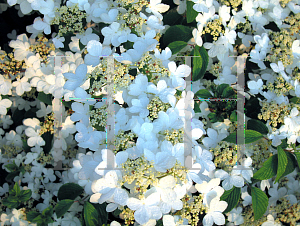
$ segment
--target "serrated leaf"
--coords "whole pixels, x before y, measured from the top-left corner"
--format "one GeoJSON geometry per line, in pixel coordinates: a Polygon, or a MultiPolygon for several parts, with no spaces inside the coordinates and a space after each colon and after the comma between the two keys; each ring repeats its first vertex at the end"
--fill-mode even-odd
{"type": "Polygon", "coordinates": [[[29,188],[28,190],[22,190],[20,195],[19,198],[20,201],[25,202],[31,198],[32,192],[29,188]]]}
{"type": "Polygon", "coordinates": [[[233,111],[230,116],[230,121],[234,122],[237,121],[237,116],[236,111],[233,111]]]}
{"type": "Polygon", "coordinates": [[[81,194],[83,194],[82,193],[84,189],[80,186],[78,184],[72,183],[67,183],[63,185],[59,188],[58,195],[58,199],[61,200],[68,199],[75,200],[75,198],[81,194]]]}
{"type": "Polygon", "coordinates": [[[37,99],[38,99],[42,102],[48,105],[52,105],[52,94],[46,94],[43,92],[39,92],[38,95],[37,99]]]}
{"type": "Polygon", "coordinates": [[[41,214],[33,211],[31,211],[26,214],[27,221],[33,222],[34,218],[38,217],[38,216],[41,214]]]}
{"type": "Polygon", "coordinates": [[[194,105],[194,112],[196,113],[200,113],[201,111],[200,107],[198,102],[195,102],[194,105]]]}
{"type": "Polygon", "coordinates": [[[224,192],[220,199],[220,200],[225,201],[229,204],[228,205],[224,212],[222,213],[226,213],[231,211],[237,205],[240,198],[241,192],[241,188],[236,188],[238,187],[233,186],[233,188],[229,190],[224,192]]]}
{"type": "Polygon", "coordinates": [[[186,26],[182,25],[176,25],[168,28],[163,37],[163,41],[165,46],[167,46],[171,43],[177,41],[182,41],[187,42],[193,37],[192,34],[192,29],[186,26]]]}
{"type": "Polygon", "coordinates": [[[213,97],[210,92],[206,89],[200,89],[202,90],[198,90],[195,94],[195,96],[205,99],[212,98],[213,97]]]}
{"type": "Polygon", "coordinates": [[[275,181],[276,184],[278,181],[282,176],[286,169],[286,168],[288,161],[286,153],[279,145],[277,149],[278,153],[278,162],[277,175],[275,181]]]}
{"type": "Polygon", "coordinates": [[[47,207],[47,208],[43,210],[42,215],[45,216],[52,216],[53,214],[53,208],[54,207],[51,206],[47,207]]]}
{"type": "Polygon", "coordinates": [[[268,196],[260,189],[255,187],[251,187],[252,204],[253,206],[254,216],[255,220],[257,220],[261,218],[267,210],[268,204],[268,196]]]}
{"type": "Polygon", "coordinates": [[[21,192],[20,188],[17,182],[16,181],[13,188],[9,193],[9,194],[14,196],[18,196],[21,192]]]}
{"type": "Polygon", "coordinates": [[[99,216],[97,211],[95,207],[90,203],[86,201],[84,204],[84,218],[86,226],[97,226],[99,225],[98,218],[99,220],[99,216]]]}
{"type": "Polygon", "coordinates": [[[294,152],[294,156],[295,154],[297,161],[299,169],[300,167],[300,152],[294,152]]]}
{"type": "Polygon", "coordinates": [[[300,98],[298,97],[294,97],[290,99],[289,98],[289,102],[295,103],[296,104],[300,104],[300,98]]]}
{"type": "Polygon", "coordinates": [[[193,52],[193,60],[192,77],[192,81],[196,81],[204,77],[208,64],[209,58],[208,54],[206,50],[203,46],[200,47],[196,45],[193,52]]]}
{"type": "Polygon", "coordinates": [[[261,133],[262,134],[266,134],[268,133],[268,129],[266,125],[262,122],[258,120],[254,119],[251,119],[247,121],[247,129],[249,129],[257,131],[261,133]]]}
{"type": "Polygon", "coordinates": [[[223,91],[221,97],[224,98],[234,98],[235,93],[232,87],[228,86],[230,87],[226,87],[223,91]]]}
{"type": "Polygon", "coordinates": [[[107,213],[106,208],[107,204],[106,203],[100,204],[96,203],[92,203],[92,204],[95,208],[97,210],[99,218],[98,216],[98,219],[99,225],[104,225],[102,224],[106,225],[108,220],[108,211],[107,213]]]}
{"type": "Polygon", "coordinates": [[[245,144],[247,144],[252,143],[262,138],[263,136],[262,134],[256,131],[252,130],[244,130],[246,131],[241,131],[235,132],[231,134],[222,140],[225,141],[236,144],[243,144],[243,140],[245,144]]]}
{"type": "Polygon", "coordinates": [[[284,173],[282,174],[282,178],[283,177],[293,172],[297,166],[297,161],[294,156],[294,155],[289,152],[286,152],[288,162],[284,173]]]}
{"type": "Polygon", "coordinates": [[[277,174],[278,162],[278,155],[276,154],[272,156],[271,156],[268,160],[264,162],[263,167],[259,169],[255,174],[254,172],[253,179],[263,180],[266,180],[271,178],[277,174]]]}
{"type": "Polygon", "coordinates": [[[67,212],[74,202],[74,200],[69,199],[65,199],[60,201],[59,201],[56,205],[54,209],[55,213],[56,211],[57,218],[60,218],[61,217],[67,212]]]}
{"type": "Polygon", "coordinates": [[[193,6],[195,3],[191,1],[187,0],[186,2],[187,6],[186,7],[187,11],[186,12],[187,23],[189,23],[193,22],[198,15],[199,13],[193,9],[193,6]]]}
{"type": "Polygon", "coordinates": [[[177,41],[170,43],[168,46],[170,49],[172,53],[172,54],[176,54],[177,53],[181,50],[187,46],[187,42],[181,41],[177,41]]]}
{"type": "Polygon", "coordinates": [[[220,97],[221,99],[224,90],[230,86],[227,84],[220,84],[217,88],[216,90],[215,97],[220,97]]]}

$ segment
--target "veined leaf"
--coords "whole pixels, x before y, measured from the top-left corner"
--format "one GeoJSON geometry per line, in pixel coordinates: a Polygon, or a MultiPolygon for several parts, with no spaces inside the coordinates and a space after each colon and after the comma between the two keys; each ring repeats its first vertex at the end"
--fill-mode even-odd
{"type": "Polygon", "coordinates": [[[74,202],[74,200],[69,199],[65,199],[60,201],[56,204],[54,211],[55,210],[57,217],[58,218],[62,217],[69,209],[72,205],[74,202]]]}
{"type": "Polygon", "coordinates": [[[84,204],[84,218],[86,226],[97,226],[99,225],[98,218],[99,220],[99,216],[97,211],[95,207],[90,203],[86,201],[84,204]]]}
{"type": "Polygon", "coordinates": [[[263,180],[266,180],[271,178],[276,175],[278,166],[278,155],[276,154],[272,156],[268,159],[268,160],[264,162],[263,167],[259,169],[255,174],[254,172],[253,179],[263,180]]]}
{"type": "Polygon", "coordinates": [[[187,42],[183,41],[175,41],[171,43],[168,46],[170,49],[172,53],[172,54],[176,54],[177,53],[181,50],[187,46],[187,42]]]}
{"type": "Polygon", "coordinates": [[[83,194],[82,193],[84,189],[80,186],[78,184],[72,183],[67,183],[63,185],[59,188],[58,195],[58,199],[61,200],[68,199],[75,200],[75,198],[81,194],[83,194]]]}
{"type": "Polygon", "coordinates": [[[287,166],[288,161],[286,153],[279,145],[277,149],[278,151],[278,162],[277,175],[275,181],[276,184],[281,177],[285,171],[287,166]]]}
{"type": "Polygon", "coordinates": [[[268,196],[260,189],[255,187],[251,187],[252,204],[253,206],[254,216],[255,220],[257,220],[261,218],[267,210],[268,204],[268,196]]]}
{"type": "Polygon", "coordinates": [[[189,23],[193,22],[198,15],[199,13],[193,9],[193,6],[195,3],[191,1],[187,0],[186,3],[187,10],[186,13],[187,23],[189,23]]]}
{"type": "Polygon", "coordinates": [[[228,205],[224,212],[225,213],[229,212],[237,205],[240,198],[241,190],[241,188],[236,188],[238,187],[233,186],[233,188],[229,190],[224,192],[220,199],[221,200],[225,201],[229,204],[228,205]]]}
{"type": "Polygon", "coordinates": [[[247,129],[249,129],[257,131],[261,133],[262,134],[266,134],[268,133],[268,129],[266,125],[262,122],[258,120],[254,119],[251,119],[247,121],[247,129]]]}

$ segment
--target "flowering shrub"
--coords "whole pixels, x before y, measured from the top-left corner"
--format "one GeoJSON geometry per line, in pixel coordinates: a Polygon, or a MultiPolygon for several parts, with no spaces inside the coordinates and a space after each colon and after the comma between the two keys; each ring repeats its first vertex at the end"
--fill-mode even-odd
{"type": "Polygon", "coordinates": [[[27,34],[19,34],[9,42],[10,51],[1,50],[0,61],[0,133],[1,163],[5,181],[0,188],[1,225],[87,225],[162,225],[166,226],[183,225],[300,225],[300,211],[299,174],[300,154],[298,146],[300,142],[300,70],[300,6],[298,0],[236,0],[148,1],[142,0],[56,1],[52,0],[18,1],[8,0],[6,5],[1,3],[1,12],[14,5],[21,16],[37,11],[40,15],[26,28],[27,34]],[[239,63],[231,56],[244,57],[244,84],[239,81],[239,63]],[[240,112],[241,95],[245,100],[244,111],[240,112]],[[245,124],[243,129],[239,128],[240,118],[245,124]],[[193,59],[187,63],[187,56],[193,59]]]}

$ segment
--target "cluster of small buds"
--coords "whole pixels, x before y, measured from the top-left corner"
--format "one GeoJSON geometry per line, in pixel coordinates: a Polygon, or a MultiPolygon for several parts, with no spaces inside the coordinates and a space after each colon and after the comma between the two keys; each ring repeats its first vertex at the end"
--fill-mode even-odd
{"type": "Polygon", "coordinates": [[[122,23],[122,27],[124,28],[128,27],[133,31],[131,32],[135,33],[140,36],[143,35],[143,25],[146,21],[146,20],[140,17],[140,12],[142,11],[143,7],[147,7],[149,5],[148,1],[144,0],[139,0],[135,1],[129,0],[124,1],[122,0],[116,0],[115,3],[117,7],[121,7],[126,9],[128,11],[125,13],[119,12],[119,14],[117,18],[118,21],[124,21],[124,23],[122,23]]]}
{"type": "Polygon", "coordinates": [[[267,85],[263,85],[263,88],[267,88],[268,90],[272,91],[277,94],[278,97],[289,92],[289,91],[294,89],[292,85],[284,80],[282,76],[280,75],[278,75],[276,80],[272,83],[269,82],[267,85]]]}
{"type": "Polygon", "coordinates": [[[3,153],[2,151],[2,156],[9,159],[14,158],[22,151],[22,147],[16,146],[15,147],[12,143],[12,145],[3,145],[1,149],[2,149],[3,153]]]}
{"type": "Polygon", "coordinates": [[[237,11],[240,6],[242,6],[242,2],[243,4],[242,0],[221,0],[220,2],[223,4],[221,5],[225,5],[232,8],[233,10],[237,11]]]}
{"type": "Polygon", "coordinates": [[[258,114],[258,119],[262,119],[266,121],[270,119],[270,120],[269,124],[273,127],[272,130],[275,131],[278,123],[283,123],[284,121],[284,117],[289,115],[290,111],[289,105],[286,105],[284,102],[279,105],[274,101],[272,101],[269,103],[265,102],[267,101],[262,101],[261,104],[262,104],[261,113],[258,114]]]}
{"type": "Polygon", "coordinates": [[[279,2],[282,8],[285,8],[286,6],[291,0],[279,0],[279,2]]]}
{"type": "Polygon", "coordinates": [[[124,220],[125,220],[125,225],[129,225],[134,224],[135,221],[134,214],[135,211],[130,209],[131,208],[125,207],[120,207],[123,209],[120,215],[120,218],[124,220]]]}
{"type": "Polygon", "coordinates": [[[300,25],[300,14],[298,13],[287,17],[286,18],[284,21],[286,23],[290,25],[290,27],[286,30],[288,30],[290,35],[293,36],[294,36],[294,35],[299,33],[300,25]]]}
{"type": "Polygon", "coordinates": [[[161,111],[167,112],[166,111],[172,106],[168,103],[164,103],[160,100],[158,96],[155,96],[150,102],[147,106],[148,111],[149,109],[149,114],[148,118],[153,121],[154,120],[158,118],[158,113],[161,111]]]}
{"type": "Polygon", "coordinates": [[[254,29],[253,31],[251,23],[248,19],[249,18],[246,18],[246,22],[244,23],[240,23],[237,25],[237,29],[240,30],[241,33],[247,34],[249,32],[253,34],[254,33],[254,29]]]}
{"type": "Polygon", "coordinates": [[[49,63],[49,61],[48,57],[51,52],[51,51],[55,51],[55,46],[53,43],[49,43],[48,39],[43,35],[39,33],[37,41],[35,44],[30,45],[29,49],[30,51],[38,53],[44,63],[47,64],[49,63]]]}
{"type": "Polygon", "coordinates": [[[59,30],[58,35],[61,36],[64,34],[71,32],[72,33],[76,33],[83,34],[84,32],[84,21],[86,18],[86,13],[80,10],[79,9],[78,4],[74,4],[74,5],[70,7],[64,6],[61,7],[56,9],[55,12],[57,12],[57,16],[51,21],[51,25],[55,24],[59,26],[59,30]]]}
{"type": "Polygon", "coordinates": [[[208,212],[208,208],[203,205],[203,194],[199,194],[198,196],[192,196],[188,194],[186,194],[182,199],[181,201],[183,202],[183,208],[179,211],[179,215],[184,219],[184,218],[187,219],[189,224],[193,226],[199,225],[198,224],[199,218],[198,214],[203,214],[204,212],[208,212]]]}
{"type": "Polygon", "coordinates": [[[220,18],[218,18],[210,22],[208,22],[205,28],[202,33],[203,35],[205,34],[209,34],[213,36],[213,40],[216,41],[218,40],[218,38],[222,32],[224,35],[225,31],[222,24],[222,19],[220,18]]]}
{"type": "Polygon", "coordinates": [[[240,224],[242,226],[259,226],[263,224],[263,223],[267,221],[267,217],[266,216],[262,216],[259,220],[255,220],[254,215],[253,208],[252,204],[245,207],[244,206],[243,213],[244,223],[240,224]]]}
{"type": "Polygon", "coordinates": [[[233,144],[223,141],[222,141],[218,143],[218,145],[214,148],[210,149],[210,151],[214,156],[214,163],[216,166],[217,167],[226,171],[227,171],[231,170],[234,165],[236,164],[237,160],[237,154],[236,156],[237,150],[237,145],[233,144]]]}
{"type": "Polygon", "coordinates": [[[76,155],[78,151],[78,150],[70,147],[73,145],[67,145],[67,148],[64,152],[65,159],[71,159],[76,158],[76,155]]]}
{"type": "Polygon", "coordinates": [[[21,96],[24,100],[31,101],[33,101],[37,98],[36,93],[36,88],[34,87],[32,87],[30,91],[26,92],[24,92],[21,96]]]}
{"type": "Polygon", "coordinates": [[[252,145],[253,154],[251,157],[252,161],[252,165],[255,169],[259,169],[263,166],[264,162],[268,159],[273,155],[269,148],[271,144],[270,142],[264,139],[260,139],[255,145],[252,145]]]}
{"type": "Polygon", "coordinates": [[[297,224],[296,222],[300,220],[300,204],[296,203],[292,205],[290,204],[288,199],[285,197],[282,198],[284,199],[281,199],[282,202],[274,207],[273,207],[277,214],[278,212],[277,218],[278,220],[291,226],[296,226],[297,224]]]}
{"type": "Polygon", "coordinates": [[[175,179],[177,183],[187,183],[187,181],[186,176],[188,172],[188,168],[184,166],[182,166],[177,160],[173,168],[171,168],[166,171],[167,175],[172,175],[175,179]]]}
{"type": "Polygon", "coordinates": [[[278,61],[282,61],[282,62],[285,67],[294,63],[293,62],[294,57],[291,49],[293,42],[296,38],[290,35],[288,30],[286,29],[280,29],[282,30],[278,32],[270,31],[269,34],[270,40],[270,45],[273,45],[272,49],[271,47],[272,54],[269,54],[266,58],[266,60],[273,63],[277,63],[278,61]]]}
{"type": "Polygon", "coordinates": [[[46,154],[42,151],[39,156],[36,160],[37,162],[43,165],[50,164],[52,162],[53,158],[51,154],[44,155],[46,154]]]}
{"type": "Polygon", "coordinates": [[[222,64],[223,63],[220,62],[212,64],[211,69],[209,71],[210,73],[217,77],[219,77],[219,73],[221,72],[222,64]]]}
{"type": "Polygon", "coordinates": [[[8,79],[21,78],[21,73],[25,72],[26,66],[26,65],[23,59],[23,61],[18,61],[14,58],[14,54],[12,53],[8,53],[8,55],[5,51],[1,51],[0,56],[0,73],[2,74],[4,78],[8,79]]]}
{"type": "Polygon", "coordinates": [[[170,130],[165,130],[161,133],[164,137],[165,140],[169,141],[174,145],[176,145],[178,143],[183,143],[184,133],[184,129],[182,128],[178,130],[174,129],[170,130]]]}
{"type": "Polygon", "coordinates": [[[91,126],[96,127],[105,127],[107,124],[107,104],[105,104],[101,107],[90,111],[90,120],[91,126]]]}
{"type": "Polygon", "coordinates": [[[52,112],[50,116],[49,114],[45,119],[43,123],[41,123],[41,127],[39,135],[41,136],[42,135],[47,132],[51,132],[49,133],[54,134],[54,112],[52,112]]]}
{"type": "Polygon", "coordinates": [[[130,132],[126,132],[126,134],[123,130],[119,130],[115,140],[114,143],[115,148],[114,152],[117,153],[118,151],[122,151],[125,150],[134,146],[135,142],[134,138],[138,138],[137,137],[134,133],[130,132]]]}
{"type": "Polygon", "coordinates": [[[169,77],[170,75],[170,71],[166,68],[163,65],[161,60],[156,58],[154,55],[150,55],[149,52],[147,52],[142,56],[141,60],[135,63],[134,66],[137,66],[141,73],[142,73],[148,77],[149,79],[148,80],[156,85],[160,79],[160,78],[165,77],[169,77]]]}

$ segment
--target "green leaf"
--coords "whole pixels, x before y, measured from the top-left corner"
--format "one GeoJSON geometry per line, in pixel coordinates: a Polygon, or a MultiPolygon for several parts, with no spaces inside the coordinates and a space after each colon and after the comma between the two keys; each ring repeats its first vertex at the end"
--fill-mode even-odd
{"type": "Polygon", "coordinates": [[[61,200],[68,199],[75,200],[75,198],[81,194],[83,194],[82,193],[84,189],[80,186],[78,184],[72,183],[67,183],[63,185],[59,188],[58,195],[58,199],[61,200]]]}
{"type": "Polygon", "coordinates": [[[15,163],[15,162],[14,160],[12,164],[8,164],[4,166],[9,172],[12,172],[18,169],[18,167],[15,163]]]}
{"type": "Polygon", "coordinates": [[[9,208],[17,208],[19,206],[19,202],[17,198],[18,197],[13,196],[9,196],[9,197],[2,200],[2,203],[3,205],[8,207],[9,208]]]}
{"type": "Polygon", "coordinates": [[[76,102],[72,100],[70,101],[68,101],[62,100],[62,104],[66,107],[70,109],[71,109],[71,106],[73,102],[76,102]]]}
{"type": "Polygon", "coordinates": [[[52,94],[46,94],[43,92],[39,92],[38,95],[37,99],[38,99],[44,103],[48,105],[52,105],[52,94]]]}
{"type": "Polygon", "coordinates": [[[43,210],[42,215],[45,216],[52,216],[53,214],[53,208],[54,207],[51,206],[47,207],[47,208],[43,210]]]}
{"type": "Polygon", "coordinates": [[[209,59],[208,54],[206,50],[203,46],[200,47],[196,45],[194,49],[193,56],[193,60],[192,77],[192,81],[196,81],[204,77],[208,64],[209,59]]]}
{"type": "Polygon", "coordinates": [[[84,204],[84,218],[86,226],[97,226],[99,225],[98,218],[99,220],[99,216],[97,211],[95,207],[90,203],[86,201],[84,204]]]}
{"type": "Polygon", "coordinates": [[[294,156],[295,154],[297,161],[299,169],[300,167],[300,152],[294,152],[294,156]]]}
{"type": "Polygon", "coordinates": [[[277,174],[278,162],[278,155],[276,154],[272,156],[271,156],[268,160],[264,162],[263,167],[259,169],[255,174],[254,172],[253,179],[263,180],[266,180],[271,178],[277,174]]]}
{"type": "Polygon", "coordinates": [[[254,216],[255,220],[257,220],[261,218],[267,210],[268,204],[268,196],[260,189],[255,187],[251,187],[252,204],[253,206],[254,216]]]}
{"type": "Polygon", "coordinates": [[[236,188],[238,187],[233,186],[233,188],[229,190],[224,192],[220,199],[220,200],[225,201],[229,204],[228,205],[224,212],[222,213],[226,213],[231,211],[237,205],[240,198],[241,190],[241,188],[236,188]]]}
{"type": "Polygon", "coordinates": [[[8,193],[11,195],[16,196],[20,195],[21,191],[19,186],[17,182],[15,182],[13,189],[8,193]]]}
{"type": "Polygon", "coordinates": [[[200,113],[201,112],[200,107],[198,102],[195,102],[194,105],[194,112],[196,113],[200,113]]]}
{"type": "Polygon", "coordinates": [[[12,119],[12,120],[14,124],[14,125],[19,126],[17,125],[22,125],[22,122],[24,118],[24,115],[26,111],[24,109],[20,110],[18,108],[16,109],[15,110],[13,114],[12,119]]]}
{"type": "Polygon", "coordinates": [[[180,22],[183,18],[182,15],[178,14],[177,11],[168,11],[167,13],[163,15],[163,17],[164,25],[168,25],[171,26],[177,24],[179,24],[179,20],[180,22]]]}
{"type": "Polygon", "coordinates": [[[99,218],[98,216],[98,219],[99,225],[104,225],[102,224],[106,225],[108,220],[108,211],[107,213],[106,208],[107,204],[105,203],[101,204],[95,203],[97,204],[92,203],[92,204],[95,208],[97,210],[99,218]]]}
{"type": "Polygon", "coordinates": [[[230,116],[230,121],[235,122],[237,121],[237,116],[236,111],[233,111],[230,116]]]}
{"type": "Polygon", "coordinates": [[[170,43],[168,46],[170,49],[172,53],[172,54],[176,54],[177,53],[185,47],[187,46],[187,42],[181,41],[177,41],[170,43]]]}
{"type": "Polygon", "coordinates": [[[262,134],[256,131],[252,130],[244,130],[246,131],[241,131],[235,132],[231,134],[222,140],[225,141],[236,144],[242,144],[244,143],[239,141],[241,140],[244,140],[246,145],[247,144],[252,143],[262,138],[263,136],[262,134]],[[240,138],[242,139],[239,139],[240,138]]]}
{"type": "Polygon", "coordinates": [[[235,98],[235,93],[232,87],[228,86],[230,87],[226,87],[223,91],[221,97],[224,98],[235,98]]]}
{"type": "Polygon", "coordinates": [[[182,41],[187,42],[193,37],[192,34],[192,29],[186,26],[182,25],[176,25],[168,28],[163,37],[163,41],[165,46],[167,46],[171,43],[177,41],[182,41]]]}
{"type": "Polygon", "coordinates": [[[276,184],[278,181],[282,176],[286,169],[286,168],[288,161],[287,156],[284,150],[283,150],[279,145],[277,149],[278,153],[278,162],[277,175],[275,181],[276,184]]]}
{"type": "Polygon", "coordinates": [[[289,101],[296,104],[300,104],[300,98],[298,97],[294,97],[290,99],[289,100],[289,101]]]}
{"type": "Polygon", "coordinates": [[[268,129],[266,125],[262,122],[258,120],[254,119],[251,119],[247,121],[247,129],[249,129],[257,131],[261,133],[262,134],[266,134],[268,133],[268,129]]]}
{"type": "Polygon", "coordinates": [[[230,86],[227,84],[220,84],[217,88],[216,90],[215,97],[220,97],[221,99],[224,90],[230,86]]]}
{"type": "Polygon", "coordinates": [[[213,97],[210,92],[206,89],[200,89],[202,90],[198,90],[195,94],[195,96],[205,99],[212,98],[213,97]]]}
{"type": "Polygon", "coordinates": [[[187,6],[186,5],[187,9],[186,14],[187,19],[187,23],[189,23],[193,22],[198,15],[198,12],[193,9],[193,6],[195,3],[191,1],[187,0],[186,2],[187,6]]]}
{"type": "Polygon", "coordinates": [[[43,150],[45,154],[51,153],[50,152],[52,147],[53,133],[52,135],[50,131],[48,132],[47,132],[41,135],[43,136],[41,136],[45,142],[45,145],[43,146],[43,150]]]}
{"type": "Polygon", "coordinates": [[[33,222],[34,218],[38,217],[38,216],[41,214],[34,211],[31,211],[26,214],[27,221],[32,222],[33,222]]]}
{"type": "Polygon", "coordinates": [[[28,190],[22,190],[20,195],[19,198],[20,201],[25,202],[31,198],[32,192],[29,188],[28,190]]]}
{"type": "Polygon", "coordinates": [[[285,172],[282,174],[282,178],[283,177],[293,172],[297,166],[297,161],[294,156],[294,155],[289,152],[286,152],[288,162],[286,168],[285,172]]]}
{"type": "Polygon", "coordinates": [[[56,211],[57,218],[60,218],[61,217],[67,212],[74,202],[74,200],[69,199],[65,199],[60,201],[59,201],[56,205],[54,209],[55,213],[56,211]]]}

